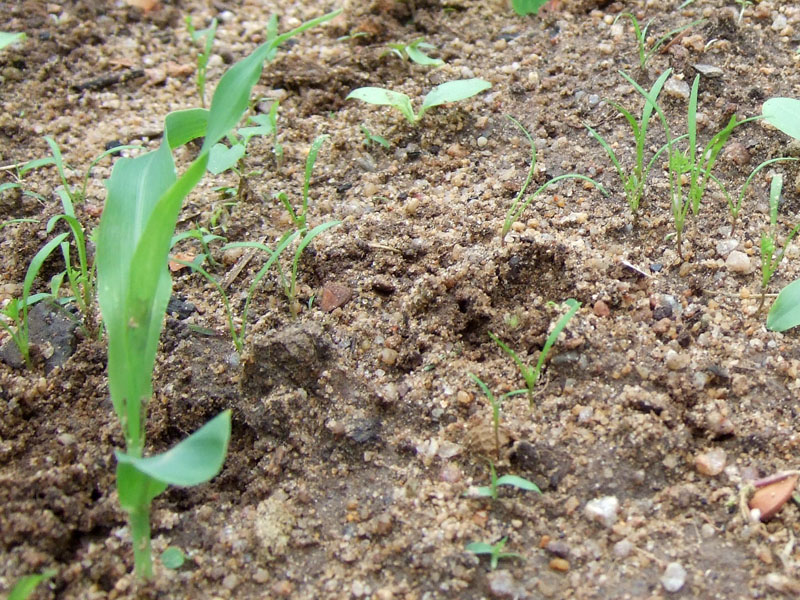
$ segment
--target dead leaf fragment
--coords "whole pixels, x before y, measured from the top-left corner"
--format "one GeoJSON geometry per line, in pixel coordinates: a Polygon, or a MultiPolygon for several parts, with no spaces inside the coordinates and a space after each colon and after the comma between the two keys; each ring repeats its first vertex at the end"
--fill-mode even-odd
{"type": "Polygon", "coordinates": [[[322,290],[320,301],[320,308],[326,312],[330,312],[348,302],[352,297],[352,290],[344,285],[333,283],[326,283],[322,290]]]}
{"type": "Polygon", "coordinates": [[[158,0],[126,0],[126,3],[131,6],[141,9],[143,12],[147,13],[155,9],[158,4],[158,0]]]}
{"type": "Polygon", "coordinates": [[[761,521],[766,521],[772,518],[791,497],[800,478],[800,475],[794,474],[773,483],[764,486],[758,489],[750,500],[748,505],[751,510],[759,509],[761,521]]]}
{"type": "MultiPolygon", "coordinates": [[[[194,261],[197,255],[193,253],[183,253],[179,252],[172,255],[174,258],[188,262],[194,261]]],[[[170,260],[168,264],[170,272],[176,272],[189,267],[174,260],[170,260]]]]}

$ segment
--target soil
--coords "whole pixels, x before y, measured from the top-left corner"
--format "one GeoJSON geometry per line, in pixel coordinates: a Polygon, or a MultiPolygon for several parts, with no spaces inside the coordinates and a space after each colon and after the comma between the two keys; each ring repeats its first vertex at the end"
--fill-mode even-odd
{"type": "MultiPolygon", "coordinates": [[[[537,17],[518,18],[503,1],[445,0],[346,2],[341,16],[284,44],[253,92],[260,112],[278,98],[279,161],[270,138],[251,141],[242,183],[235,174],[208,175],[186,201],[178,229],[204,227],[228,240],[276,242],[290,225],[276,192],[300,203],[306,155],[314,137],[327,133],[310,184],[310,222],[343,221],[314,240],[299,262],[299,315],[294,319],[274,272],[255,290],[241,359],[232,345],[221,296],[204,278],[185,269],[174,272],[174,298],[164,327],[148,417],[148,452],[164,451],[225,408],[234,410],[231,449],[219,477],[193,489],[170,489],[154,501],[153,542],[156,555],[172,544],[188,554],[185,566],[169,571],[158,562],[153,582],[136,582],[125,515],[116,504],[113,451],[124,443],[108,398],[104,343],[47,311],[35,312],[34,368],[24,369],[7,345],[0,366],[0,584],[7,591],[19,577],[53,567],[58,573],[33,598],[639,598],[773,598],[800,594],[799,512],[791,501],[767,524],[742,516],[738,502],[748,480],[798,468],[799,334],[767,332],[760,305],[759,240],[769,223],[767,198],[771,174],[783,173],[785,184],[777,231],[786,237],[800,207],[800,170],[794,162],[771,165],[756,176],[734,231],[723,195],[710,185],[697,216],[691,216],[680,259],[676,249],[663,161],[655,163],[637,219],[631,215],[617,171],[583,124],[598,129],[630,169],[634,151],[630,128],[605,98],[641,112],[642,99],[618,72],[624,70],[648,89],[667,67],[675,72],[661,103],[674,132],[685,133],[688,98],[679,82],[692,83],[700,64],[717,68],[700,79],[698,123],[703,144],[733,115],[755,116],[768,97],[800,95],[800,9],[793,2],[765,1],[744,7],[726,0],[697,0],[678,10],[678,2],[552,2],[537,17]],[[344,99],[356,86],[377,85],[405,92],[416,105],[434,84],[470,77],[486,78],[494,87],[470,100],[432,109],[416,127],[392,109],[344,99]],[[517,395],[502,402],[499,457],[496,453],[489,403],[468,375],[474,372],[497,396],[524,385],[515,365],[487,335],[492,331],[529,362],[535,362],[568,297],[583,303],[553,348],[532,401],[517,395]],[[513,115],[532,135],[539,155],[530,191],[562,173],[592,176],[609,191],[607,197],[583,181],[568,180],[536,196],[503,240],[504,217],[525,181],[530,163],[529,141],[505,116],[513,115]],[[613,20],[625,11],[652,23],[649,42],[694,19],[706,19],[655,53],[641,70],[630,19],[613,20]],[[385,52],[387,43],[422,38],[446,64],[437,68],[417,66],[385,52]],[[497,470],[536,482],[542,494],[502,486],[496,501],[475,497],[475,487],[489,483],[487,459],[497,470]],[[498,542],[524,559],[501,558],[496,568],[464,549],[471,541],[498,542]],[[361,125],[391,145],[366,144],[361,125]]],[[[225,69],[263,41],[270,14],[279,14],[281,31],[340,6],[333,2],[178,1],[144,10],[121,2],[72,0],[61,3],[0,2],[0,31],[26,31],[27,42],[1,51],[0,183],[16,181],[14,165],[49,155],[45,134],[57,140],[76,186],[96,156],[116,143],[158,147],[167,112],[199,105],[194,76],[197,50],[182,19],[191,13],[198,28],[220,21],[208,72],[209,94],[225,69]]],[[[54,168],[34,169],[0,199],[0,220],[29,219],[0,228],[2,301],[19,294],[29,260],[49,237],[46,220],[61,211],[54,168]]],[[[737,195],[749,172],[764,160],[799,152],[786,137],[760,121],[736,128],[714,172],[737,195]]],[[[264,257],[227,249],[218,240],[210,245],[237,316],[264,257]]],[[[97,225],[112,160],[106,159],[91,170],[86,198],[75,210],[88,231],[97,225]]],[[[794,244],[768,288],[772,294],[800,275],[794,244]]],[[[648,157],[663,144],[664,132],[654,118],[645,150],[648,157]]],[[[64,265],[52,258],[33,289],[41,292],[64,265]]],[[[185,240],[179,250],[196,254],[201,248],[185,240]]],[[[175,153],[183,166],[192,148],[175,153]]]]}

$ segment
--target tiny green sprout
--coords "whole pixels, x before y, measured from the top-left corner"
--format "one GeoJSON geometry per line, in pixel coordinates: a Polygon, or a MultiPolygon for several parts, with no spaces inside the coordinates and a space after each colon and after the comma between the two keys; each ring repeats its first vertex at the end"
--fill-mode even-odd
{"type": "Polygon", "coordinates": [[[647,51],[647,34],[652,23],[652,19],[642,28],[637,19],[632,13],[627,12],[619,14],[615,19],[614,24],[621,18],[626,17],[630,19],[632,23],[636,40],[638,46],[638,50],[640,69],[644,71],[647,63],[662,47],[666,43],[675,36],[698,24],[704,22],[704,19],[700,19],[671,30],[655,41],[651,49],[647,51]]]}
{"type": "Polygon", "coordinates": [[[538,358],[536,365],[532,367],[528,365],[519,357],[517,353],[495,335],[489,331],[490,338],[498,344],[504,352],[510,356],[518,368],[526,384],[530,407],[533,408],[533,394],[545,362],[553,346],[568,323],[581,307],[581,303],[571,298],[563,302],[568,308],[566,313],[558,320],[547,338],[538,358]]]}
{"type": "Polygon", "coordinates": [[[364,145],[369,146],[373,143],[377,143],[385,148],[389,148],[390,144],[385,138],[379,135],[372,134],[366,126],[362,124],[359,128],[364,136],[364,145]]]}
{"type": "Polygon", "coordinates": [[[526,491],[532,491],[541,494],[540,489],[532,482],[524,478],[514,475],[505,475],[498,478],[492,461],[487,461],[489,466],[490,476],[490,482],[489,486],[479,486],[465,492],[465,495],[470,495],[479,498],[491,498],[493,501],[498,499],[499,486],[507,486],[526,491]]]}
{"type": "Polygon", "coordinates": [[[55,576],[57,572],[55,569],[48,569],[39,574],[28,575],[21,578],[14,586],[8,595],[7,600],[27,600],[41,583],[55,576]]]}
{"type": "Polygon", "coordinates": [[[540,8],[546,4],[550,0],[512,0],[512,7],[518,16],[525,16],[531,14],[537,15],[540,8]]]}
{"type": "Polygon", "coordinates": [[[401,112],[412,125],[416,125],[429,109],[443,104],[465,100],[491,88],[492,84],[481,79],[474,78],[446,82],[435,87],[426,95],[419,113],[414,112],[409,95],[378,87],[363,87],[352,91],[345,99],[357,99],[371,104],[392,106],[401,112]]]}
{"type": "Polygon", "coordinates": [[[0,50],[12,44],[22,41],[26,38],[26,34],[22,32],[16,33],[8,32],[4,32],[0,31],[0,50]]]}
{"type": "Polygon", "coordinates": [[[523,200],[523,196],[535,173],[537,157],[534,140],[522,124],[510,115],[505,116],[525,135],[529,142],[531,155],[531,160],[527,177],[506,215],[501,235],[501,245],[505,245],[505,238],[511,229],[513,223],[519,219],[525,210],[535,198],[549,187],[565,179],[577,179],[586,181],[600,190],[606,197],[608,194],[603,186],[594,180],[586,176],[578,174],[563,174],[548,180],[537,189],[534,193],[523,200]]]}
{"type": "Polygon", "coordinates": [[[741,25],[741,22],[746,8],[753,5],[753,2],[750,0],[735,0],[736,3],[740,5],[740,8],[737,19],[737,26],[741,25]]]}
{"type": "Polygon", "coordinates": [[[185,20],[186,26],[193,41],[202,43],[201,48],[198,52],[197,59],[197,67],[196,84],[197,92],[203,107],[206,107],[205,92],[208,63],[210,59],[218,23],[216,18],[213,19],[209,27],[201,30],[195,30],[191,15],[186,15],[185,20]]]}
{"type": "Polygon", "coordinates": [[[761,296],[758,311],[760,312],[763,307],[767,288],[773,275],[784,258],[786,250],[793,239],[800,229],[800,223],[791,230],[782,247],[775,256],[776,242],[777,216],[784,177],[780,175],[774,175],[771,182],[769,198],[770,212],[770,225],[767,233],[762,233],[760,242],[762,278],[761,285],[761,296]]]}
{"type": "Polygon", "coordinates": [[[174,546],[170,546],[163,551],[160,558],[163,565],[169,569],[176,570],[182,567],[186,559],[184,552],[178,547],[174,546]]]}
{"type": "Polygon", "coordinates": [[[516,558],[514,559],[524,560],[524,557],[518,553],[512,552],[502,552],[505,546],[508,538],[506,536],[493,545],[483,542],[473,542],[464,547],[467,551],[477,555],[489,555],[490,559],[490,567],[492,571],[497,568],[499,560],[516,558]]]}
{"type": "Polygon", "coordinates": [[[444,64],[443,60],[430,57],[422,49],[428,50],[435,49],[433,45],[425,42],[423,38],[418,38],[408,44],[396,43],[391,43],[387,44],[389,48],[381,56],[389,54],[393,54],[397,56],[405,62],[409,60],[419,65],[426,66],[440,66],[444,64]]]}
{"type": "Polygon", "coordinates": [[[492,409],[492,417],[496,456],[499,461],[500,457],[499,427],[501,406],[502,402],[505,398],[526,393],[526,390],[517,390],[506,393],[497,398],[482,380],[472,373],[469,373],[469,376],[479,387],[484,393],[492,409]]]}

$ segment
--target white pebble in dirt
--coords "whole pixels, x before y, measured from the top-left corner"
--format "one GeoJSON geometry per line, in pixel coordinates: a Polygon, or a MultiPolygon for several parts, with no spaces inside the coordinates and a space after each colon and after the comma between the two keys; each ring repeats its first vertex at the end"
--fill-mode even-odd
{"type": "Polygon", "coordinates": [[[599,522],[609,528],[613,526],[616,521],[619,508],[619,502],[617,498],[613,496],[608,496],[589,500],[584,509],[584,513],[588,519],[599,522]]]}
{"type": "Polygon", "coordinates": [[[681,564],[676,562],[670,562],[667,566],[660,579],[661,582],[665,590],[672,593],[679,591],[683,586],[685,584],[687,573],[681,564]]]}

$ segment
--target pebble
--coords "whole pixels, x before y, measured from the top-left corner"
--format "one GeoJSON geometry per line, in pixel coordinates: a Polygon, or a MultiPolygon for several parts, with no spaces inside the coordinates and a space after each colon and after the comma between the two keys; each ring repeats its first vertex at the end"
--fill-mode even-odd
{"type": "Polygon", "coordinates": [[[601,317],[606,317],[610,315],[610,310],[607,304],[603,300],[598,300],[593,307],[593,311],[596,316],[601,317]]]}
{"type": "Polygon", "coordinates": [[[544,546],[547,551],[557,557],[562,558],[567,558],[570,553],[570,548],[565,542],[557,540],[550,540],[544,546]]]}
{"type": "Polygon", "coordinates": [[[722,69],[712,65],[704,64],[694,64],[693,66],[695,70],[703,76],[709,78],[717,78],[722,77],[723,73],[722,69]]]}
{"type": "Polygon", "coordinates": [[[748,274],[752,272],[754,268],[747,254],[737,250],[733,250],[728,256],[726,260],[726,267],[730,272],[738,274],[748,274]]]}
{"type": "Polygon", "coordinates": [[[396,362],[399,355],[398,352],[390,348],[384,348],[381,352],[380,358],[383,363],[389,365],[394,365],[396,362]]]}
{"type": "Polygon", "coordinates": [[[476,141],[478,147],[485,147],[488,143],[488,139],[484,136],[479,136],[476,141]]]}
{"type": "Polygon", "coordinates": [[[550,569],[561,572],[567,572],[569,569],[569,562],[562,558],[553,558],[549,563],[550,569]]]}
{"type": "Polygon", "coordinates": [[[722,158],[739,166],[745,166],[750,162],[751,158],[750,154],[746,147],[740,142],[735,142],[735,141],[728,144],[722,154],[722,158]]]}
{"type": "Polygon", "coordinates": [[[594,499],[587,503],[584,509],[585,516],[590,520],[601,523],[609,528],[613,526],[616,521],[619,508],[619,502],[617,498],[613,496],[607,496],[594,499]]]}
{"type": "Polygon", "coordinates": [[[237,575],[233,574],[229,574],[223,579],[222,584],[223,587],[228,590],[232,590],[238,586],[239,580],[237,575]]]}
{"type": "Polygon", "coordinates": [[[724,469],[726,464],[727,456],[725,451],[719,448],[715,448],[705,453],[698,454],[695,459],[695,465],[698,472],[704,475],[712,477],[720,474],[724,469]]]}
{"type": "Polygon", "coordinates": [[[674,371],[682,370],[688,366],[691,361],[691,357],[687,354],[677,352],[671,349],[666,353],[665,360],[665,364],[668,369],[674,371]]]}
{"type": "Polygon", "coordinates": [[[353,294],[352,290],[348,287],[337,283],[326,283],[321,291],[320,300],[320,308],[325,312],[330,312],[344,305],[352,298],[353,294]]]}
{"type": "Polygon", "coordinates": [[[725,258],[734,250],[736,249],[740,242],[736,239],[724,239],[726,240],[721,240],[716,243],[716,251],[719,256],[725,258]]]}
{"type": "Polygon", "coordinates": [[[618,558],[625,558],[629,556],[633,549],[633,545],[628,539],[624,539],[614,544],[613,551],[614,555],[618,558]]]}
{"type": "Polygon", "coordinates": [[[660,579],[662,585],[667,592],[673,593],[679,591],[685,583],[687,573],[680,563],[674,562],[670,562],[667,566],[660,579]]]}
{"type": "Polygon", "coordinates": [[[518,596],[519,592],[518,587],[511,573],[508,570],[502,569],[490,573],[487,577],[489,590],[492,596],[496,598],[514,598],[518,596]]]}
{"type": "Polygon", "coordinates": [[[665,84],[663,88],[664,92],[668,95],[677,98],[688,99],[690,95],[690,86],[685,82],[672,76],[665,84]]]}

